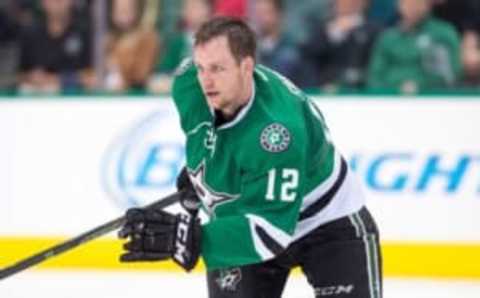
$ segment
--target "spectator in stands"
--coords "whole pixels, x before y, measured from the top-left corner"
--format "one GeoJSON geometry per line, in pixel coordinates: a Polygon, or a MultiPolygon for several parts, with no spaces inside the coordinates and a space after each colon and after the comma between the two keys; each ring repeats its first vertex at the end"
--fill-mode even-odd
{"type": "Polygon", "coordinates": [[[18,33],[18,27],[16,21],[11,16],[10,6],[0,6],[0,92],[7,89],[11,89],[15,84],[15,72],[17,68],[17,60],[16,41],[18,33]]]}
{"type": "Polygon", "coordinates": [[[384,26],[388,26],[392,25],[396,22],[398,18],[397,7],[397,0],[370,0],[370,4],[367,11],[367,15],[368,19],[376,23],[380,23],[384,26]]]}
{"type": "Polygon", "coordinates": [[[18,85],[19,91],[34,92],[56,92],[67,89],[91,88],[95,85],[93,73],[91,69],[91,52],[90,35],[88,29],[82,26],[78,26],[73,17],[73,12],[72,8],[73,0],[41,0],[41,6],[44,16],[35,24],[26,28],[20,38],[20,72],[18,85]]]}
{"type": "Polygon", "coordinates": [[[11,18],[7,13],[7,11],[0,8],[0,43],[7,42],[9,42],[15,39],[17,34],[17,29],[16,22],[13,20],[11,18]]]}
{"type": "Polygon", "coordinates": [[[432,0],[399,0],[399,8],[401,19],[397,26],[388,30],[383,33],[375,47],[370,64],[368,80],[369,87],[379,89],[393,89],[413,94],[419,90],[452,87],[458,82],[461,74],[460,51],[460,42],[459,37],[453,26],[443,21],[434,18],[430,15],[432,0]]]}
{"type": "Polygon", "coordinates": [[[139,88],[140,89],[144,88],[153,70],[158,52],[159,46],[158,36],[152,26],[141,26],[141,19],[143,10],[145,3],[143,0],[112,0],[111,11],[110,30],[107,42],[107,74],[105,82],[105,86],[107,90],[118,92],[139,88]]]}
{"type": "Polygon", "coordinates": [[[212,0],[184,0],[181,12],[181,19],[180,30],[173,35],[169,39],[164,42],[164,50],[161,55],[155,70],[155,74],[150,80],[148,86],[149,91],[153,93],[166,93],[170,92],[173,74],[175,70],[184,58],[191,56],[192,51],[193,39],[194,34],[202,24],[213,16],[213,4],[212,0]]]}
{"type": "MultiPolygon", "coordinates": [[[[244,19],[246,17],[247,13],[247,0],[215,0],[214,7],[214,15],[228,16],[240,18],[244,19]]],[[[251,3],[255,4],[255,1],[251,1],[251,3]]]]}
{"type": "Polygon", "coordinates": [[[469,30],[464,33],[464,37],[462,41],[462,62],[464,69],[464,75],[461,86],[469,88],[480,88],[480,37],[478,32],[473,30],[469,30]]]}
{"type": "Polygon", "coordinates": [[[477,28],[479,28],[480,22],[480,0],[432,0],[434,5],[432,11],[434,16],[444,20],[454,25],[458,32],[463,33],[463,32],[477,28]]]}
{"type": "Polygon", "coordinates": [[[321,24],[318,28],[301,48],[304,56],[308,63],[315,66],[316,85],[326,89],[349,88],[358,88],[363,86],[365,82],[367,68],[372,46],[377,36],[381,29],[381,26],[371,22],[366,19],[364,12],[368,4],[368,0],[336,0],[334,7],[334,17],[330,20],[321,24]]]}
{"type": "Polygon", "coordinates": [[[300,58],[296,47],[283,31],[283,7],[282,0],[257,0],[254,5],[254,15],[256,23],[257,32],[258,58],[259,62],[277,71],[288,78],[297,83],[296,81],[298,72],[300,58]]]}
{"type": "Polygon", "coordinates": [[[464,68],[464,75],[461,86],[466,87],[480,87],[480,54],[479,50],[480,20],[480,1],[476,0],[434,0],[434,7],[433,11],[434,15],[453,24],[457,30],[461,35],[462,41],[461,52],[462,60],[462,64],[464,68]]]}
{"type": "Polygon", "coordinates": [[[303,43],[309,37],[311,33],[316,31],[319,23],[322,23],[333,17],[333,6],[335,0],[297,0],[293,1],[284,1],[285,11],[285,18],[284,22],[289,25],[284,30],[294,39],[295,43],[303,43]]]}
{"type": "Polygon", "coordinates": [[[36,0],[5,0],[6,4],[4,4],[7,9],[9,17],[20,27],[28,27],[33,25],[35,20],[38,18],[41,13],[41,6],[40,1],[36,0]]]}

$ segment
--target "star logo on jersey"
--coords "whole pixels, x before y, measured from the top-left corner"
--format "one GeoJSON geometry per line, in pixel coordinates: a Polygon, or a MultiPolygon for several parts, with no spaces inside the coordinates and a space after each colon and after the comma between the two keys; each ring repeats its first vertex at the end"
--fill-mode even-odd
{"type": "Polygon", "coordinates": [[[267,151],[275,153],[285,151],[288,147],[290,143],[291,137],[289,132],[286,127],[278,123],[274,123],[269,125],[263,129],[260,138],[260,142],[262,147],[267,151]]]}
{"type": "Polygon", "coordinates": [[[195,189],[196,193],[202,201],[204,206],[209,214],[213,216],[214,209],[219,205],[237,199],[240,195],[234,195],[220,192],[216,192],[209,187],[205,182],[205,162],[203,161],[197,169],[193,171],[189,171],[190,179],[195,189]]]}

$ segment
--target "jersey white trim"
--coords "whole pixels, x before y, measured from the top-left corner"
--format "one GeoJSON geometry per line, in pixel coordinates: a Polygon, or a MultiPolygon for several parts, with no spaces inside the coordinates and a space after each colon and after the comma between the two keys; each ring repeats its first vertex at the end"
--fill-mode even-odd
{"type": "MultiPolygon", "coordinates": [[[[365,204],[365,199],[358,183],[354,175],[350,169],[348,169],[344,182],[338,190],[328,205],[316,214],[298,222],[294,234],[293,239],[296,240],[304,236],[319,226],[326,223],[359,211],[365,204]]],[[[312,192],[308,195],[313,194],[312,192]]]]}
{"type": "Polygon", "coordinates": [[[188,135],[196,134],[200,128],[204,126],[208,126],[210,127],[212,126],[211,122],[205,121],[200,123],[196,126],[196,127],[186,133],[188,137],[188,135]]]}
{"type": "Polygon", "coordinates": [[[264,81],[268,82],[269,80],[267,76],[257,67],[256,66],[255,71],[264,81]]]}
{"type": "Polygon", "coordinates": [[[263,218],[253,214],[246,214],[246,216],[249,221],[250,229],[254,246],[257,252],[263,260],[267,260],[276,256],[267,246],[261,239],[257,233],[255,227],[258,226],[264,229],[268,234],[271,237],[279,244],[285,249],[292,241],[292,237],[282,230],[277,227],[273,225],[263,218]]]}

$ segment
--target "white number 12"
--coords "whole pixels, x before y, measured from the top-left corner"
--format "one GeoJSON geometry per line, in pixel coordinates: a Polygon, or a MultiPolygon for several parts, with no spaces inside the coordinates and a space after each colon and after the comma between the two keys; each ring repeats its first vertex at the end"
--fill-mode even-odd
{"type": "MultiPolygon", "coordinates": [[[[295,189],[298,187],[299,177],[297,169],[282,169],[282,175],[281,180],[282,178],[280,193],[280,200],[286,202],[292,202],[295,200],[297,193],[295,189]]],[[[274,201],[275,197],[275,189],[276,173],[276,169],[271,169],[268,173],[268,178],[267,191],[265,196],[266,200],[274,201]]]]}

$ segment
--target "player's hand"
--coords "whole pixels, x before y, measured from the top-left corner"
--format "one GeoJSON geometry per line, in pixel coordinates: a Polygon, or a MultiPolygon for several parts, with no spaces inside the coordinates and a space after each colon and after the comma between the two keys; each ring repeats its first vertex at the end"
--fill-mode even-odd
{"type": "Polygon", "coordinates": [[[126,252],[120,256],[120,262],[153,261],[160,261],[172,258],[177,263],[187,271],[189,271],[194,268],[198,260],[200,252],[201,230],[199,219],[186,214],[182,214],[174,215],[161,210],[133,208],[127,211],[126,216],[126,222],[119,233],[119,237],[129,241],[123,245],[126,252]]]}
{"type": "Polygon", "coordinates": [[[184,167],[181,171],[177,178],[176,183],[177,190],[181,193],[180,202],[183,208],[188,211],[190,215],[196,217],[199,209],[201,205],[201,202],[189,177],[186,167],[184,167]]]}

